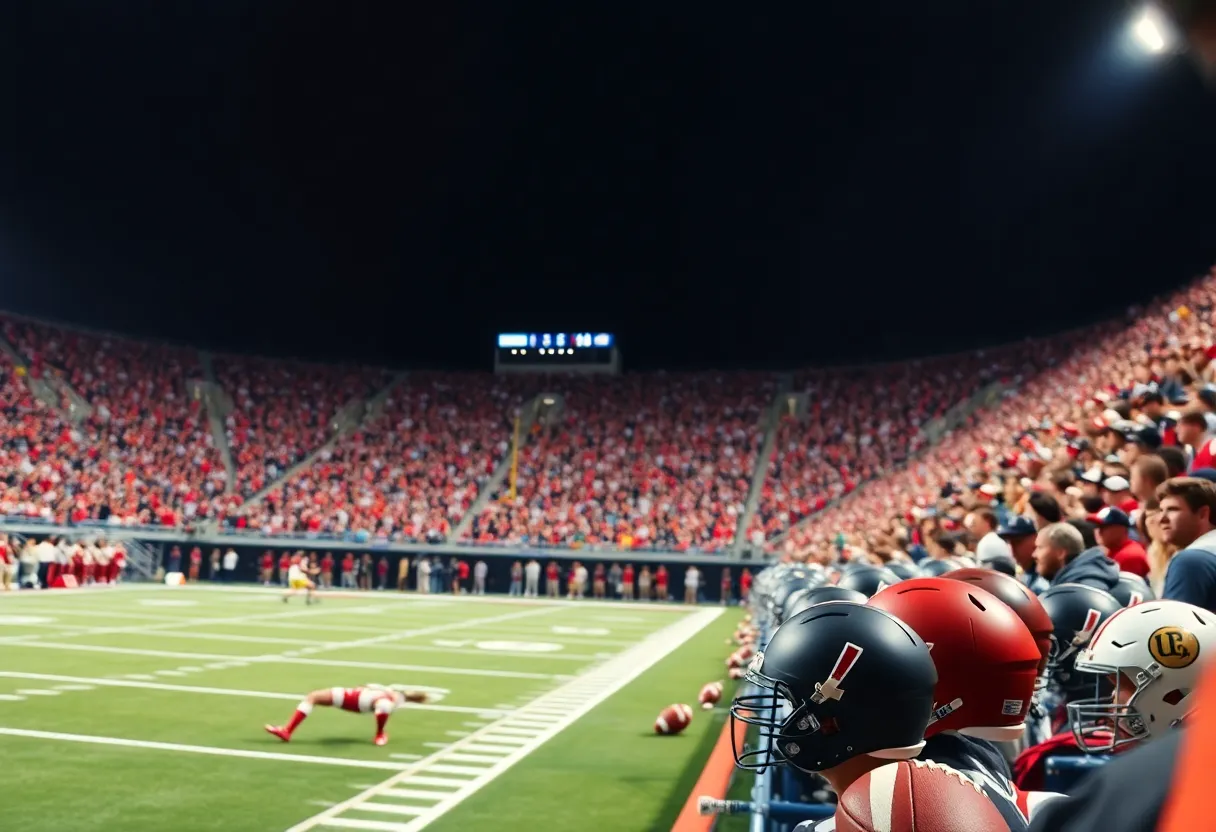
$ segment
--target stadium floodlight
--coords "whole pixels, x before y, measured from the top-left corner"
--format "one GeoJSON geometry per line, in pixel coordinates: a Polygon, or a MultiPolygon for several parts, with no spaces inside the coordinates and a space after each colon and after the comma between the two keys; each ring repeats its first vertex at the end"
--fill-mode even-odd
{"type": "Polygon", "coordinates": [[[1132,23],[1131,32],[1135,40],[1143,50],[1151,54],[1158,55],[1170,51],[1175,47],[1176,39],[1170,22],[1155,4],[1148,4],[1142,8],[1132,23]]]}

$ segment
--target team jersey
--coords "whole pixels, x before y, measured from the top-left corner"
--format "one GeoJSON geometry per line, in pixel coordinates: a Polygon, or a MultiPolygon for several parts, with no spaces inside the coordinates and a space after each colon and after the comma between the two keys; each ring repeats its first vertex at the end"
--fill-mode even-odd
{"type": "MultiPolygon", "coordinates": [[[[1024,832],[1041,807],[1062,794],[1048,792],[1027,792],[1017,789],[1011,781],[1008,761],[993,743],[946,731],[927,740],[920,758],[943,764],[961,772],[980,787],[1000,812],[1011,832],[1024,832]]],[[[829,818],[822,821],[808,821],[795,827],[795,832],[835,832],[835,818],[829,818]]]]}
{"type": "Polygon", "coordinates": [[[334,704],[347,711],[358,713],[368,713],[372,712],[377,701],[384,699],[391,701],[396,706],[400,703],[397,695],[392,691],[375,686],[365,686],[350,689],[340,688],[333,688],[331,692],[334,704]]]}
{"type": "Polygon", "coordinates": [[[300,564],[291,564],[288,575],[290,581],[302,581],[306,580],[307,576],[304,570],[300,564]]]}

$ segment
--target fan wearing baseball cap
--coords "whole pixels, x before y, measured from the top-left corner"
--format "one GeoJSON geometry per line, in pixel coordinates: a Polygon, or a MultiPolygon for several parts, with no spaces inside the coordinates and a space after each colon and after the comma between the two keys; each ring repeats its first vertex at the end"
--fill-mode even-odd
{"type": "Polygon", "coordinates": [[[1130,533],[1132,523],[1127,513],[1115,507],[1106,507],[1087,518],[1095,524],[1098,543],[1106,553],[1116,564],[1121,572],[1131,572],[1145,579],[1149,572],[1149,565],[1145,549],[1138,541],[1131,538],[1130,533]]]}

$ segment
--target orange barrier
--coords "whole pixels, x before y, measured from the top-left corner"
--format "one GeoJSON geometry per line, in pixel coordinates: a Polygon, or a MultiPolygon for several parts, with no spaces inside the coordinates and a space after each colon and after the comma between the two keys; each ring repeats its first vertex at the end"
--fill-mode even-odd
{"type": "Polygon", "coordinates": [[[1197,689],[1197,701],[1194,716],[1185,723],[1185,728],[1174,729],[1186,731],[1175,766],[1172,787],[1157,829],[1161,832],[1191,832],[1210,827],[1212,811],[1211,798],[1211,776],[1216,760],[1216,665],[1212,665],[1205,673],[1197,689]]]}
{"type": "Polygon", "coordinates": [[[740,721],[728,719],[707,761],[702,773],[691,792],[680,814],[672,827],[672,832],[709,832],[715,820],[715,816],[700,816],[698,808],[699,796],[707,796],[722,799],[726,797],[734,767],[734,756],[732,744],[732,726],[734,732],[733,743],[741,748],[745,738],[746,725],[740,721]]]}

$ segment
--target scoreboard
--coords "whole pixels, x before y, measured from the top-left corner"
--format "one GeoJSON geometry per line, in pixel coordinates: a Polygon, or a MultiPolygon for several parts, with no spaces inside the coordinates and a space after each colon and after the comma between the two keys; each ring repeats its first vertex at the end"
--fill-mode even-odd
{"type": "Polygon", "coordinates": [[[597,332],[514,332],[497,334],[495,361],[496,370],[546,371],[556,369],[567,371],[615,372],[620,368],[615,335],[609,333],[597,332]]]}

